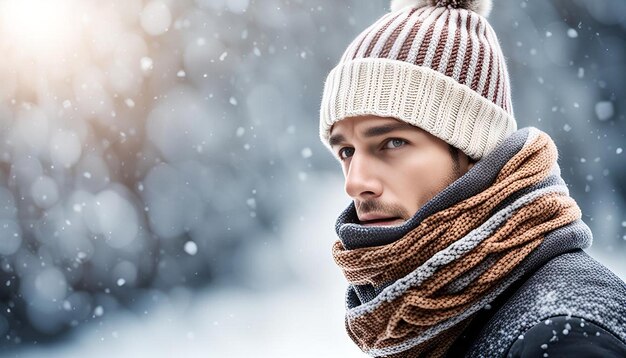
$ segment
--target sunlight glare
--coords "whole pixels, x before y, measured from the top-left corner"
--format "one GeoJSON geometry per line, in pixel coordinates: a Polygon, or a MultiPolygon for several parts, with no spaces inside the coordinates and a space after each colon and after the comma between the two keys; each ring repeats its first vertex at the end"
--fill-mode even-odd
{"type": "Polygon", "coordinates": [[[80,19],[77,15],[77,2],[70,0],[5,0],[0,3],[0,11],[2,23],[0,29],[3,42],[11,48],[29,57],[41,58],[50,55],[59,55],[63,56],[77,43],[80,32],[80,19]]]}

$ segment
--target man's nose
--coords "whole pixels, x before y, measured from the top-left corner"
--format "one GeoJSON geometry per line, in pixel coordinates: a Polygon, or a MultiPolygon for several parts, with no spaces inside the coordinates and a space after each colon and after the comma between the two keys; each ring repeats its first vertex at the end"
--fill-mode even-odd
{"type": "Polygon", "coordinates": [[[346,174],[345,183],[345,190],[348,195],[354,199],[361,199],[379,196],[382,194],[382,183],[379,177],[381,173],[377,173],[375,166],[366,156],[357,154],[355,153],[352,157],[346,174]]]}

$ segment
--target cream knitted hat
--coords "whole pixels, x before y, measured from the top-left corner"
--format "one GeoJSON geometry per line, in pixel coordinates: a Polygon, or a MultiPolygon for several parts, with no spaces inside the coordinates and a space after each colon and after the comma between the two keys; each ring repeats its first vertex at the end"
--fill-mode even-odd
{"type": "Polygon", "coordinates": [[[331,128],[334,123],[348,117],[371,115],[396,118],[421,128],[459,149],[475,160],[482,158],[517,128],[513,113],[507,67],[495,33],[486,19],[491,9],[491,0],[391,0],[391,11],[357,36],[344,53],[338,65],[331,71],[326,79],[320,113],[320,137],[327,148],[331,128]]]}

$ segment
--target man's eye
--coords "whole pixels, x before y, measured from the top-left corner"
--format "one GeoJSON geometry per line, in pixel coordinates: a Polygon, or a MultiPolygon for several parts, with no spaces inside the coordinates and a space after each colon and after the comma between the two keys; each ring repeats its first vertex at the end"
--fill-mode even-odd
{"type": "Polygon", "coordinates": [[[348,157],[354,154],[354,148],[346,147],[343,148],[341,148],[338,153],[339,159],[344,160],[348,157]]]}
{"type": "Polygon", "coordinates": [[[385,144],[385,148],[388,149],[392,149],[400,147],[408,142],[402,139],[394,138],[395,139],[391,139],[385,144]]]}

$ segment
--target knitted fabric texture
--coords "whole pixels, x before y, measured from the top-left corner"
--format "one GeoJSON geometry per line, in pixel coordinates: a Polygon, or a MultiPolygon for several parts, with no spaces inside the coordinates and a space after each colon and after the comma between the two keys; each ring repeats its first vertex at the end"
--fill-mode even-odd
{"type": "MultiPolygon", "coordinates": [[[[556,252],[546,248],[554,246],[552,241],[545,239],[550,233],[584,225],[580,220],[581,212],[559,176],[556,147],[548,135],[533,128],[511,137],[510,143],[505,142],[490,156],[502,159],[501,169],[489,185],[477,183],[485,189],[450,205],[412,224],[412,228],[397,240],[380,245],[347,249],[340,230],[340,240],[333,246],[333,256],[351,285],[347,298],[346,327],[350,336],[363,351],[373,356],[442,356],[469,322],[474,314],[528,270],[567,250],[586,247],[590,244],[590,235],[580,235],[580,239],[562,243],[556,252]],[[523,146],[513,153],[506,148],[514,145],[521,135],[525,137],[523,146]],[[365,288],[370,286],[369,295],[364,295],[365,288]]],[[[444,201],[453,191],[445,191],[431,201],[444,201]]],[[[480,168],[477,164],[466,176],[474,175],[480,168]]],[[[347,221],[337,226],[356,226],[347,221]]],[[[427,204],[415,217],[422,215],[422,210],[430,210],[427,204]]],[[[371,232],[375,236],[382,228],[377,228],[371,232]]]]}
{"type": "Polygon", "coordinates": [[[331,128],[334,123],[348,117],[370,115],[396,118],[421,128],[461,150],[474,159],[480,159],[516,129],[507,67],[495,33],[485,18],[468,9],[420,5],[421,7],[409,6],[385,15],[355,38],[345,51],[338,65],[332,70],[326,79],[320,113],[320,138],[327,147],[331,128]]]}

